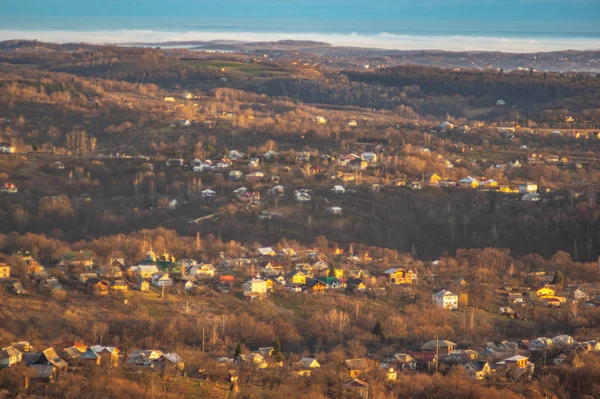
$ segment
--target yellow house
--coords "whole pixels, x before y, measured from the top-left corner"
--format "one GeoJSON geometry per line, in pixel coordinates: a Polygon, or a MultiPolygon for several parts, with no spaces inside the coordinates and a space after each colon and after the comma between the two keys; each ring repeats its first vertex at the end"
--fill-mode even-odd
{"type": "Polygon", "coordinates": [[[402,269],[398,269],[392,268],[394,269],[389,269],[383,272],[388,278],[389,283],[395,285],[412,284],[413,280],[411,274],[406,272],[406,270],[402,269]]]}
{"type": "Polygon", "coordinates": [[[458,186],[464,188],[476,188],[480,185],[479,181],[470,176],[467,177],[458,181],[458,186]]]}
{"type": "Polygon", "coordinates": [[[11,269],[9,265],[3,263],[1,264],[0,265],[0,279],[6,279],[10,277],[10,271],[11,269]]]}
{"type": "Polygon", "coordinates": [[[497,188],[498,186],[498,185],[497,181],[493,180],[494,179],[490,179],[483,182],[484,189],[485,188],[497,188]]]}
{"type": "Polygon", "coordinates": [[[304,285],[306,282],[306,275],[300,271],[296,270],[291,272],[286,276],[286,281],[290,282],[294,284],[304,285]]]}
{"type": "Polygon", "coordinates": [[[432,174],[426,174],[425,177],[425,183],[427,183],[431,185],[437,185],[442,179],[438,174],[434,173],[432,174]]]}
{"type": "Polygon", "coordinates": [[[338,279],[343,278],[345,274],[343,269],[334,269],[334,277],[338,279]]]}
{"type": "Polygon", "coordinates": [[[529,358],[524,356],[518,355],[511,357],[504,360],[505,364],[507,367],[514,366],[521,369],[526,369],[529,358]]]}
{"type": "Polygon", "coordinates": [[[538,299],[551,298],[555,297],[555,290],[549,287],[545,286],[540,286],[542,287],[537,287],[532,289],[531,291],[535,296],[538,299]]]}

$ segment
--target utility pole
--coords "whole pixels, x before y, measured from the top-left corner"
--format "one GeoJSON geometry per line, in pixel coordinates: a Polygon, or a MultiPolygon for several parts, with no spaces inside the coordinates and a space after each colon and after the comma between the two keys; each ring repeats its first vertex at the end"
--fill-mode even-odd
{"type": "Polygon", "coordinates": [[[439,336],[440,335],[436,334],[436,362],[435,360],[436,366],[436,374],[438,373],[439,367],[439,336]]]}
{"type": "Polygon", "coordinates": [[[203,324],[202,329],[202,352],[204,355],[205,349],[205,328],[203,324]]]}

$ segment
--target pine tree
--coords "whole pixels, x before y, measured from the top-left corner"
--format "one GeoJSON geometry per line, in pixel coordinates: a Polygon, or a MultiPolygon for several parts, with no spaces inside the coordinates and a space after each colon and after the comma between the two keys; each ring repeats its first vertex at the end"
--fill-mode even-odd
{"type": "Polygon", "coordinates": [[[283,357],[281,353],[281,347],[280,342],[278,339],[273,342],[273,358],[278,362],[282,361],[283,359],[283,357]]]}
{"type": "Polygon", "coordinates": [[[235,349],[234,356],[234,360],[239,358],[241,356],[242,352],[242,348],[240,343],[238,341],[238,343],[235,349]]]}
{"type": "Polygon", "coordinates": [[[564,277],[561,271],[557,270],[554,275],[552,282],[552,284],[553,284],[559,288],[562,288],[564,285],[564,277]]]}
{"type": "Polygon", "coordinates": [[[373,326],[372,334],[379,337],[382,342],[385,341],[385,336],[384,329],[378,319],[377,321],[374,327],[373,326]]]}

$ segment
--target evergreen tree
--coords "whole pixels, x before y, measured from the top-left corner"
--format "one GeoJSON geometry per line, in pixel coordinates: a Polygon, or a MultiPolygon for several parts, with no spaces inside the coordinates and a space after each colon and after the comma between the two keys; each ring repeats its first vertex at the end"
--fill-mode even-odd
{"type": "Polygon", "coordinates": [[[283,359],[283,357],[281,353],[281,347],[280,342],[277,338],[273,343],[273,358],[278,362],[282,361],[283,359]]]}
{"type": "Polygon", "coordinates": [[[382,342],[385,340],[385,336],[384,329],[378,319],[377,321],[374,327],[373,326],[372,334],[379,337],[382,342]]]}
{"type": "Polygon", "coordinates": [[[564,277],[561,271],[557,270],[554,275],[552,282],[552,284],[556,286],[558,288],[562,288],[564,285],[564,277]]]}
{"type": "Polygon", "coordinates": [[[236,359],[240,357],[242,353],[242,348],[240,343],[238,341],[238,343],[235,349],[234,355],[234,359],[236,359]]]}

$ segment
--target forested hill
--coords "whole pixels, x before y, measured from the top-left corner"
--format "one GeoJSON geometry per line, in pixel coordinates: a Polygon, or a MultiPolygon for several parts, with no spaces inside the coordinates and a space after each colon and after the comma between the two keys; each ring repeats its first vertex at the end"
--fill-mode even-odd
{"type": "Polygon", "coordinates": [[[596,95],[600,86],[600,75],[577,73],[552,73],[528,71],[512,71],[506,74],[502,71],[458,70],[419,66],[400,66],[374,71],[349,71],[343,72],[350,80],[370,84],[400,87],[418,85],[425,94],[434,95],[455,95],[480,97],[490,95],[495,98],[502,99],[508,103],[545,102],[586,94],[596,95]]]}

